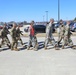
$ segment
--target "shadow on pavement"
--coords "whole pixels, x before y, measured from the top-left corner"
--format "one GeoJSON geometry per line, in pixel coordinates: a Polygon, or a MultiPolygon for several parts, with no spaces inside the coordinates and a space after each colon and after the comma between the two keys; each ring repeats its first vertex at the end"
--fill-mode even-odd
{"type": "Polygon", "coordinates": [[[5,51],[10,49],[8,48],[4,48],[0,49],[0,51],[5,51]]]}

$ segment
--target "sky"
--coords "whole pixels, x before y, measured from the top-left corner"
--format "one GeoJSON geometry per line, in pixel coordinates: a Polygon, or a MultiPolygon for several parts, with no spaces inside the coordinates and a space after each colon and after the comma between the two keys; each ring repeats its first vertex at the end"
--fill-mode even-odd
{"type": "MultiPolygon", "coordinates": [[[[54,18],[56,21],[58,18],[58,0],[0,0],[0,23],[1,21],[5,22],[14,21],[18,22],[25,21],[30,22],[31,20],[38,21],[36,22],[41,21],[45,21],[47,20],[46,11],[48,11],[48,20],[49,22],[50,18],[54,18]]],[[[60,0],[60,19],[66,20],[73,19],[76,17],[76,5],[75,7],[76,3],[76,0],[60,0]]]]}

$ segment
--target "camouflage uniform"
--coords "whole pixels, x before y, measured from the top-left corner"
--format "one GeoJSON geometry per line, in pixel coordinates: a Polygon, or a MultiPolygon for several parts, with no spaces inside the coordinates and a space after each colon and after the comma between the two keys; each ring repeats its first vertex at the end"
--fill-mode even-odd
{"type": "Polygon", "coordinates": [[[52,25],[53,24],[49,23],[46,28],[46,34],[45,45],[45,49],[46,49],[49,42],[53,44],[55,48],[56,43],[55,45],[55,40],[52,34],[52,25]]]}
{"type": "Polygon", "coordinates": [[[6,45],[10,48],[11,47],[9,39],[8,39],[7,35],[10,33],[6,27],[3,27],[2,31],[1,29],[1,37],[2,39],[0,47],[1,46],[4,44],[8,44],[6,45]]]}
{"type": "Polygon", "coordinates": [[[64,36],[65,34],[64,41],[65,45],[68,45],[73,46],[73,41],[72,43],[71,37],[70,26],[67,24],[65,27],[65,32],[64,36]]]}
{"type": "Polygon", "coordinates": [[[16,36],[17,36],[16,30],[17,29],[13,27],[11,30],[11,35],[12,39],[11,50],[13,50],[15,49],[13,48],[17,49],[17,46],[18,44],[16,36]],[[16,47],[14,47],[14,46],[15,46],[16,47]]]}
{"type": "Polygon", "coordinates": [[[63,38],[62,48],[64,48],[64,36],[65,30],[65,26],[63,24],[59,26],[59,31],[60,31],[58,35],[58,47],[63,38]]]}
{"type": "Polygon", "coordinates": [[[22,30],[21,32],[19,28],[16,29],[17,37],[16,35],[17,41],[19,40],[23,46],[22,38],[21,40],[20,34],[23,35],[22,32],[22,30]]]}

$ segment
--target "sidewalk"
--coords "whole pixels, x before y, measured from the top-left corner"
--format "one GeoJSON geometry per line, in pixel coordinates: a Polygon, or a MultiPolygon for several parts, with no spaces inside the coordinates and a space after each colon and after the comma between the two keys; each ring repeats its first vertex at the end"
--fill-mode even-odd
{"type": "MultiPolygon", "coordinates": [[[[50,47],[50,49],[46,50],[43,49],[45,48],[42,48],[37,51],[29,50],[25,49],[21,49],[21,51],[12,51],[9,49],[10,50],[5,50],[0,52],[0,75],[76,75],[76,50],[70,49],[72,48],[68,48],[61,50],[63,49],[58,50],[54,50],[56,49],[50,47]]],[[[43,37],[39,37],[37,38],[39,43],[40,47],[42,46],[42,42],[46,39],[43,37]]],[[[24,43],[28,42],[28,38],[23,37],[22,39],[24,43]]],[[[74,37],[76,36],[72,37],[74,44],[76,44],[76,37],[74,37]]],[[[57,37],[55,37],[55,40],[57,40],[57,37]]]]}

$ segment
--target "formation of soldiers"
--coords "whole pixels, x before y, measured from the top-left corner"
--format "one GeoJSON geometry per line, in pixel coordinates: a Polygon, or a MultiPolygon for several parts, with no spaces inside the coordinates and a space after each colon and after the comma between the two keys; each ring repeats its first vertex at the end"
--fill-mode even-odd
{"type": "MultiPolygon", "coordinates": [[[[60,47],[61,42],[63,39],[62,45],[62,49],[66,48],[64,47],[68,45],[69,46],[72,48],[74,47],[71,37],[72,34],[70,30],[70,20],[69,22],[68,20],[66,25],[64,25],[62,20],[60,20],[60,22],[58,32],[58,41],[56,42],[52,34],[52,28],[54,24],[54,19],[50,19],[50,22],[47,24],[46,29],[46,35],[44,45],[45,50],[49,49],[46,47],[48,47],[48,43],[49,44],[53,45],[55,49],[59,49],[60,47]]],[[[17,49],[18,45],[18,41],[21,41],[21,44],[24,45],[24,43],[23,43],[21,38],[20,35],[24,35],[22,33],[22,31],[20,31],[20,28],[18,24],[18,28],[16,24],[17,23],[14,23],[12,28],[10,32],[9,31],[6,26],[6,24],[4,24],[4,26],[2,30],[1,31],[1,38],[0,49],[4,43],[5,44],[12,50],[19,51],[18,47],[17,49]],[[12,38],[12,42],[11,44],[7,36],[9,34],[10,34],[12,38]]],[[[31,45],[33,48],[33,50],[37,51],[38,49],[38,43],[35,30],[34,25],[34,21],[31,21],[30,26],[28,30],[29,42],[28,40],[27,50],[30,50],[31,45]]]]}
{"type": "Polygon", "coordinates": [[[11,31],[8,30],[6,26],[6,24],[4,24],[3,28],[0,33],[1,39],[0,47],[1,49],[2,45],[6,44],[11,50],[19,51],[18,47],[17,49],[18,43],[18,41],[21,41],[22,46],[23,45],[22,38],[21,40],[20,34],[23,35],[22,32],[21,30],[20,32],[20,26],[18,26],[18,28],[16,23],[14,23],[12,28],[11,31]],[[11,44],[7,35],[10,34],[12,39],[12,43],[11,44]],[[17,28],[16,29],[16,27],[17,27],[17,28]]]}

